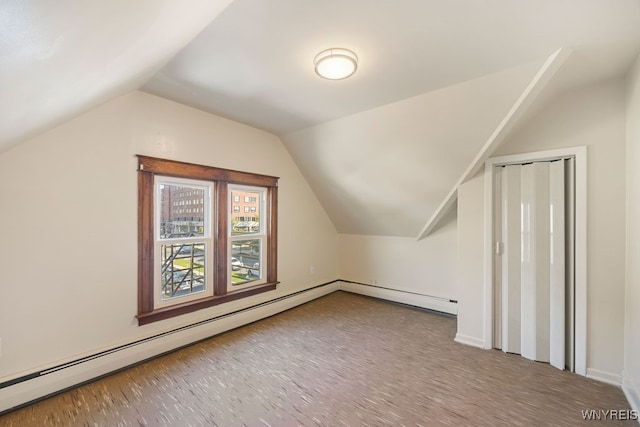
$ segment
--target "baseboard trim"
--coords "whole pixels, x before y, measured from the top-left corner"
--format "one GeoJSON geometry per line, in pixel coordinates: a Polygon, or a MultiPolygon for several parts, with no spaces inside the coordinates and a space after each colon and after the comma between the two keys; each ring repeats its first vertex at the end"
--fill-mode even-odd
{"type": "Polygon", "coordinates": [[[485,349],[484,344],[484,340],[482,339],[477,338],[457,333],[454,339],[454,341],[458,343],[475,347],[482,349],[485,349]]]}
{"type": "Polygon", "coordinates": [[[587,368],[586,377],[592,379],[619,387],[623,386],[622,385],[622,376],[620,375],[592,368],[587,368]]]}
{"type": "Polygon", "coordinates": [[[414,306],[452,315],[457,315],[457,302],[451,300],[405,291],[374,285],[370,285],[362,283],[345,280],[338,281],[339,290],[373,297],[386,300],[414,306]]]}
{"type": "MultiPolygon", "coordinates": [[[[636,413],[640,414],[640,391],[633,381],[629,378],[623,378],[623,384],[622,389],[629,403],[632,410],[636,411],[636,413]]],[[[640,419],[638,419],[638,423],[640,424],[640,419]]]]}
{"type": "Polygon", "coordinates": [[[155,358],[219,334],[277,314],[339,290],[337,280],[305,289],[207,320],[138,341],[79,358],[73,361],[0,382],[0,415],[31,404],[100,378],[155,358]]]}

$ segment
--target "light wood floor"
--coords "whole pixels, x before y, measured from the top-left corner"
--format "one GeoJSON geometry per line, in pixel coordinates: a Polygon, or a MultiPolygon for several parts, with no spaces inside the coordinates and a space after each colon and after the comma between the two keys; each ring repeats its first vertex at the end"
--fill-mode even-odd
{"type": "Polygon", "coordinates": [[[583,421],[581,410],[630,409],[622,392],[617,388],[495,350],[485,351],[454,343],[456,319],[343,292],[337,292],[287,312],[235,330],[0,417],[0,426],[274,426],[422,426],[445,425],[457,426],[534,425],[636,425],[636,421],[583,421]]]}

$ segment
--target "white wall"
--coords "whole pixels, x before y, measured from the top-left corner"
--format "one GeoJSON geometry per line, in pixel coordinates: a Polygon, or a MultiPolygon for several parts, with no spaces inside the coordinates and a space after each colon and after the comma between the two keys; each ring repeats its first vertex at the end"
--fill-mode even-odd
{"type": "Polygon", "coordinates": [[[2,351],[0,358],[0,380],[125,343],[325,282],[337,279],[337,234],[331,222],[278,138],[271,134],[141,92],[133,92],[96,108],[0,155],[0,269],[1,273],[0,324],[2,351]],[[137,309],[137,162],[136,153],[264,174],[279,176],[279,285],[276,291],[139,327],[134,317],[137,309]],[[309,273],[312,265],[316,274],[309,273]]]}
{"type": "Polygon", "coordinates": [[[456,341],[483,348],[484,325],[482,321],[484,309],[483,300],[484,296],[483,279],[484,219],[483,201],[484,191],[484,180],[483,169],[472,178],[460,186],[458,191],[457,248],[457,277],[458,309],[456,341]]]}
{"type": "Polygon", "coordinates": [[[627,112],[626,169],[626,196],[627,200],[626,223],[626,273],[625,344],[624,367],[624,385],[625,391],[636,410],[640,410],[640,166],[640,55],[629,76],[628,85],[627,112]]]}
{"type": "MultiPolygon", "coordinates": [[[[625,223],[625,119],[624,86],[622,80],[613,80],[592,85],[557,95],[536,115],[514,132],[494,154],[495,156],[540,151],[558,148],[586,145],[588,152],[588,277],[587,374],[611,382],[621,382],[623,359],[625,223]]],[[[460,283],[459,296],[459,318],[465,321],[460,332],[472,332],[468,325],[482,322],[480,306],[484,301],[477,298],[477,289],[463,291],[460,283]],[[462,301],[474,302],[473,308],[462,301]]],[[[464,189],[457,216],[464,219],[471,215],[477,215],[482,209],[481,187],[475,186],[476,193],[466,200],[464,189]]],[[[470,249],[477,246],[477,234],[461,233],[457,245],[470,249]]],[[[459,269],[471,268],[478,271],[478,266],[472,263],[473,256],[467,253],[468,264],[459,264],[459,269]]],[[[476,263],[483,263],[481,250],[476,257],[476,263]]],[[[482,286],[482,280],[477,280],[477,286],[482,286]]],[[[482,333],[472,338],[482,339],[482,333]]]]}
{"type": "Polygon", "coordinates": [[[318,196],[337,229],[342,234],[413,237],[419,235],[421,229],[493,131],[516,101],[541,66],[540,60],[445,87],[283,135],[283,142],[318,196]]]}
{"type": "MultiPolygon", "coordinates": [[[[451,215],[442,226],[425,239],[418,241],[413,237],[374,236],[366,235],[339,234],[339,274],[341,279],[379,286],[409,293],[419,294],[412,300],[415,305],[426,306],[419,301],[425,301],[419,295],[447,300],[456,300],[456,225],[455,216],[451,215]]],[[[426,307],[441,311],[452,312],[434,301],[435,306],[427,303],[426,307]]],[[[375,295],[385,298],[382,293],[375,295]]],[[[450,307],[455,311],[455,304],[450,307]]]]}

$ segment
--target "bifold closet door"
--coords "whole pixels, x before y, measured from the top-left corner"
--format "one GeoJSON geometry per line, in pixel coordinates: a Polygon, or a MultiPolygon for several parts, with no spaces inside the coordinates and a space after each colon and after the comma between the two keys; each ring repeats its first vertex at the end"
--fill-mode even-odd
{"type": "Polygon", "coordinates": [[[501,287],[501,347],[505,352],[516,353],[532,360],[547,362],[563,370],[565,363],[565,184],[564,160],[505,166],[495,177],[500,180],[500,212],[501,226],[497,234],[501,254],[499,258],[501,287]]]}
{"type": "Polygon", "coordinates": [[[521,264],[522,260],[520,255],[521,247],[521,200],[520,165],[501,167],[501,189],[502,193],[501,211],[502,255],[501,259],[502,299],[502,347],[503,351],[517,354],[521,354],[521,264]]]}
{"type": "Polygon", "coordinates": [[[565,186],[565,161],[556,161],[549,163],[550,191],[549,195],[550,239],[549,257],[550,265],[549,278],[550,300],[550,335],[549,339],[550,347],[550,364],[559,369],[565,369],[566,363],[566,330],[565,326],[567,314],[566,309],[566,254],[565,241],[566,237],[565,186]]]}

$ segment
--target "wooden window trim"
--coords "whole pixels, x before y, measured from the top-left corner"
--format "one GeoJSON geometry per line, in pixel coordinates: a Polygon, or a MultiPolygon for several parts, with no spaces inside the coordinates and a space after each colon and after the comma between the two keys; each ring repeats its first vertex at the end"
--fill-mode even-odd
{"type": "Polygon", "coordinates": [[[277,282],[277,192],[278,178],[269,176],[250,173],[138,155],[139,164],[138,171],[138,312],[137,317],[139,326],[180,315],[276,289],[277,282]],[[154,180],[156,175],[209,181],[215,183],[216,191],[212,205],[215,212],[216,223],[212,223],[212,231],[216,249],[212,258],[214,279],[214,295],[186,302],[160,308],[154,308],[154,232],[154,180]],[[266,226],[267,242],[266,283],[237,290],[228,291],[227,287],[228,261],[227,257],[229,208],[227,194],[229,184],[260,186],[267,188],[267,199],[266,208],[269,220],[266,226]]]}
{"type": "Polygon", "coordinates": [[[177,161],[170,160],[138,155],[139,163],[139,171],[149,172],[153,174],[191,179],[196,179],[215,182],[221,182],[268,187],[277,187],[279,178],[270,176],[206,166],[177,161]]]}

